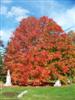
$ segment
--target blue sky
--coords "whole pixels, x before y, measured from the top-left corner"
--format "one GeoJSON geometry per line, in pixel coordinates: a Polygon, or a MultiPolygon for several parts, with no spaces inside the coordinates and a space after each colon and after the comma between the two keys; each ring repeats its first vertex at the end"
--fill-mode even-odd
{"type": "Polygon", "coordinates": [[[75,0],[0,0],[0,35],[2,39],[5,42],[3,43],[7,43],[7,42],[12,34],[13,32],[19,24],[19,23],[23,18],[27,18],[29,16],[34,16],[38,18],[42,16],[48,16],[49,18],[53,18],[64,30],[70,27],[71,27],[71,29],[75,31],[75,0]]]}

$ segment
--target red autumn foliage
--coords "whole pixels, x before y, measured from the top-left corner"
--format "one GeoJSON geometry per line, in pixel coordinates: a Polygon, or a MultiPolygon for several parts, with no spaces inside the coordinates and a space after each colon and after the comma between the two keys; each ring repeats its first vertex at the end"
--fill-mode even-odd
{"type": "Polygon", "coordinates": [[[39,19],[37,19],[33,17],[28,17],[27,19],[23,19],[20,24],[18,28],[17,28],[13,34],[14,35],[11,39],[10,43],[8,45],[4,61],[4,63],[6,67],[6,69],[10,69],[12,78],[13,84],[24,85],[30,85],[28,84],[35,85],[44,85],[45,83],[49,83],[50,81],[55,80],[61,77],[58,76],[66,77],[64,76],[67,75],[67,77],[73,77],[74,74],[75,76],[75,48],[71,41],[70,37],[68,37],[67,33],[66,35],[60,26],[55,23],[52,19],[48,19],[50,18],[44,16],[39,19]]]}

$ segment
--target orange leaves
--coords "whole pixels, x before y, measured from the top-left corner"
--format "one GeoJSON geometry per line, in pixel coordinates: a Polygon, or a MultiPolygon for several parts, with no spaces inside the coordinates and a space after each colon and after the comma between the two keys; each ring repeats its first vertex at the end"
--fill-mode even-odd
{"type": "Polygon", "coordinates": [[[53,20],[48,18],[49,17],[44,16],[39,19],[37,19],[34,17],[28,17],[27,19],[23,19],[18,27],[14,33],[14,37],[12,37],[10,43],[8,44],[7,51],[5,57],[4,63],[7,67],[7,68],[11,70],[12,74],[12,79],[14,84],[22,85],[26,85],[31,84],[28,82],[31,82],[32,85],[43,85],[45,81],[46,82],[47,82],[51,80],[54,80],[60,76],[64,76],[65,77],[64,75],[71,76],[75,75],[74,74],[73,70],[75,69],[75,46],[73,46],[71,40],[68,36],[67,34],[62,34],[60,33],[64,32],[60,26],[56,24],[53,20]],[[73,72],[68,72],[71,70],[73,72]]]}
{"type": "Polygon", "coordinates": [[[53,58],[56,59],[58,58],[59,60],[61,57],[61,52],[57,52],[53,54],[53,58]]]}
{"type": "Polygon", "coordinates": [[[31,71],[30,77],[32,78],[30,78],[32,81],[33,86],[34,85],[39,85],[43,83],[41,82],[46,82],[49,77],[50,73],[50,71],[49,70],[45,68],[40,66],[36,66],[36,68],[32,70],[31,71]],[[38,84],[38,82],[39,82],[39,83],[38,84]]]}
{"type": "Polygon", "coordinates": [[[62,70],[65,75],[69,70],[68,66],[63,66],[62,70]]]}

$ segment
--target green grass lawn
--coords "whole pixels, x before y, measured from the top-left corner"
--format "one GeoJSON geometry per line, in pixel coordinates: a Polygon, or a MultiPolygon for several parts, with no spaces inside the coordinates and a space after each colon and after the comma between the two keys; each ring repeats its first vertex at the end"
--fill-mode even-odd
{"type": "Polygon", "coordinates": [[[6,87],[1,90],[0,88],[0,100],[75,100],[75,85],[69,85],[69,86],[55,87],[6,87]],[[22,98],[18,99],[17,96],[17,95],[23,91],[26,91],[24,90],[28,90],[27,94],[25,94],[22,98]]]}

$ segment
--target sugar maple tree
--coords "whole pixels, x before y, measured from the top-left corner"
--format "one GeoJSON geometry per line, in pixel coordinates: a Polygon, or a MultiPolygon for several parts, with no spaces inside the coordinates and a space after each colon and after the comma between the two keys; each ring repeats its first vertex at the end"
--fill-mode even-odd
{"type": "Polygon", "coordinates": [[[6,67],[6,69],[10,69],[11,73],[12,79],[13,84],[24,85],[30,85],[28,84],[35,85],[43,85],[48,83],[49,84],[50,82],[59,78],[61,80],[65,80],[66,77],[69,78],[69,77],[74,78],[75,72],[75,48],[71,41],[70,37],[68,37],[67,33],[66,35],[60,26],[55,23],[52,19],[48,19],[50,18],[44,16],[39,19],[37,19],[34,17],[28,17],[27,19],[23,19],[20,23],[20,24],[17,28],[13,34],[13,37],[12,37],[10,42],[7,47],[6,55],[5,56],[4,63],[6,67]]]}

